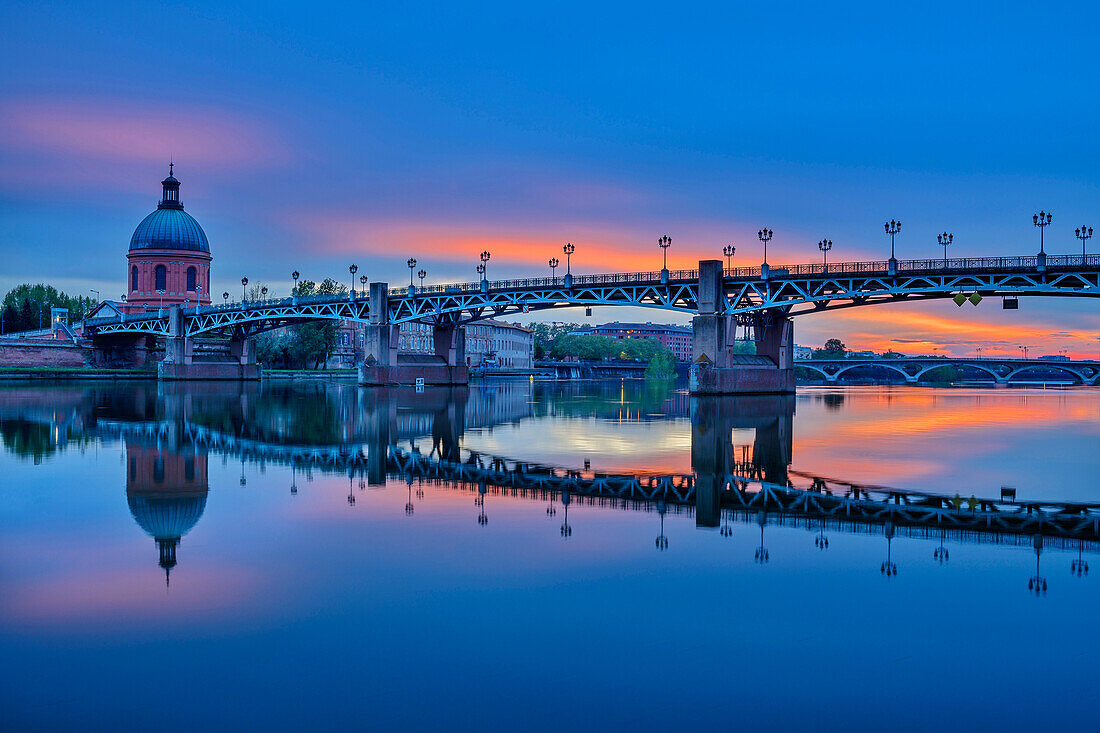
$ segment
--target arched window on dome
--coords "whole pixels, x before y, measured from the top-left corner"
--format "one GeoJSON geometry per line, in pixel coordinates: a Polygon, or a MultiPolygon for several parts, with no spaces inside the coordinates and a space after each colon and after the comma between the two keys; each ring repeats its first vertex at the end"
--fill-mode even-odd
{"type": "Polygon", "coordinates": [[[133,266],[131,272],[131,291],[139,291],[139,271],[137,266],[133,266]]]}
{"type": "Polygon", "coordinates": [[[166,285],[166,267],[163,265],[157,265],[155,269],[155,290],[167,290],[166,285]]]}
{"type": "Polygon", "coordinates": [[[186,276],[186,292],[196,292],[196,268],[192,266],[187,269],[186,276]]]}

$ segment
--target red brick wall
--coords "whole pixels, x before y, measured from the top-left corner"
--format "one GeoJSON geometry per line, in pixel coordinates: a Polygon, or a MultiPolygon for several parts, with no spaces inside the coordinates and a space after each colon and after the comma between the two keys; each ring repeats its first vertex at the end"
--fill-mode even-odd
{"type": "Polygon", "coordinates": [[[75,345],[70,342],[66,343],[44,340],[26,340],[24,344],[15,339],[0,339],[0,367],[82,367],[90,364],[93,359],[93,349],[75,345]]]}

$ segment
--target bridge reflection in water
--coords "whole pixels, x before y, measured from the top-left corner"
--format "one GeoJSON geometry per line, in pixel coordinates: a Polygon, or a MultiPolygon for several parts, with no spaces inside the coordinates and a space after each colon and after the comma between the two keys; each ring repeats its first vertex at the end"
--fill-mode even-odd
{"type": "Polygon", "coordinates": [[[948,560],[947,542],[980,542],[1033,547],[1037,564],[1029,585],[1039,593],[1048,585],[1038,570],[1038,558],[1045,547],[1077,552],[1071,570],[1078,575],[1088,571],[1084,554],[1098,550],[1100,504],[954,496],[860,484],[792,470],[794,400],[793,396],[691,397],[675,390],[605,382],[600,398],[580,394],[570,385],[512,382],[479,389],[384,390],[336,386],[206,386],[205,391],[177,391],[169,385],[120,397],[118,391],[85,392],[64,409],[42,412],[40,405],[24,406],[23,418],[66,425],[58,435],[124,439],[128,469],[127,495],[134,518],[157,541],[161,566],[170,571],[183,535],[201,518],[208,494],[208,456],[240,459],[242,485],[247,464],[290,466],[290,491],[296,493],[298,477],[316,472],[347,475],[350,505],[355,503],[355,489],[401,481],[408,494],[406,512],[414,514],[413,488],[421,499],[425,486],[474,494],[478,523],[490,521],[486,497],[497,496],[543,503],[552,517],[562,508],[561,536],[572,536],[569,506],[602,506],[657,513],[655,547],[666,550],[665,515],[692,517],[699,528],[718,528],[727,537],[739,522],[756,526],[761,536],[753,556],[763,564],[771,558],[764,537],[767,526],[795,527],[813,533],[815,547],[828,548],[830,532],[881,534],[887,547],[880,571],[890,578],[899,571],[892,559],[892,539],[898,535],[935,539],[934,561],[948,560]],[[470,436],[550,414],[640,421],[675,418],[691,420],[691,472],[601,473],[584,466],[550,465],[474,449],[470,436]],[[749,430],[753,439],[738,446],[733,441],[749,430]]]}

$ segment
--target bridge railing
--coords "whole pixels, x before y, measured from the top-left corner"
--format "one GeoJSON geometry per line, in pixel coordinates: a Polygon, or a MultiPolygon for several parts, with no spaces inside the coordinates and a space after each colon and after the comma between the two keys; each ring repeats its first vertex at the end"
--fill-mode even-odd
{"type": "MultiPolygon", "coordinates": [[[[1035,271],[1039,266],[1039,258],[1035,256],[999,257],[897,260],[896,272],[910,274],[919,273],[938,274],[955,272],[1004,271],[1035,271]]],[[[889,262],[885,260],[852,262],[769,265],[770,279],[805,276],[832,276],[884,274],[889,273],[889,262]]],[[[282,307],[366,299],[366,293],[358,290],[354,299],[349,296],[320,295],[216,304],[185,308],[182,312],[187,316],[261,308],[282,307]]],[[[572,276],[572,287],[639,284],[648,285],[661,283],[661,271],[607,273],[572,276]]],[[[565,276],[546,277],[488,281],[487,288],[491,291],[565,288],[565,276]]],[[[413,288],[414,296],[458,295],[479,293],[483,287],[480,281],[417,286],[413,288]]],[[[1046,268],[1100,268],[1100,255],[1046,255],[1046,268]]],[[[724,276],[731,279],[757,280],[762,278],[762,266],[724,268],[724,276]]],[[[698,269],[669,270],[669,283],[693,282],[698,279],[698,269]]],[[[128,313],[123,320],[132,321],[162,318],[168,308],[149,308],[145,313],[128,313]]],[[[90,328],[118,322],[118,317],[86,319],[85,324],[90,328]]],[[[406,298],[410,296],[410,286],[389,289],[391,297],[406,298]]]]}

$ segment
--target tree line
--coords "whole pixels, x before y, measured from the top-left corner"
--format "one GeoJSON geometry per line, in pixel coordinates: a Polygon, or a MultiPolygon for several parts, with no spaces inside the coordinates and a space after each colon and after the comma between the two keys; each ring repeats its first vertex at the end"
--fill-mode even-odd
{"type": "Polygon", "coordinates": [[[95,299],[83,296],[72,296],[49,285],[25,283],[17,286],[6,293],[0,305],[0,333],[12,333],[49,327],[51,308],[68,308],[70,324],[80,320],[96,303],[95,299]]]}
{"type": "MultiPolygon", "coordinates": [[[[257,359],[268,368],[283,369],[324,369],[328,359],[336,349],[339,332],[339,323],[331,320],[321,320],[293,325],[257,336],[255,340],[257,359]]],[[[319,283],[308,280],[300,280],[291,294],[303,297],[316,295],[345,296],[349,294],[349,289],[329,277],[319,283]]],[[[262,300],[262,284],[257,284],[249,291],[249,299],[262,300]]]]}

